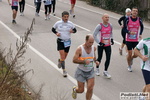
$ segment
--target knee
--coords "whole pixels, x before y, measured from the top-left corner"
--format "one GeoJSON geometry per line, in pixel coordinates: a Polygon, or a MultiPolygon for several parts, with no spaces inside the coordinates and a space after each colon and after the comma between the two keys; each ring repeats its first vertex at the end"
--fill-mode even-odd
{"type": "Polygon", "coordinates": [[[92,93],[93,91],[93,87],[89,87],[87,90],[88,93],[92,93]]]}
{"type": "Polygon", "coordinates": [[[128,56],[132,57],[130,56],[132,56],[132,52],[128,52],[128,56]]]}
{"type": "Polygon", "coordinates": [[[147,93],[148,92],[150,92],[150,84],[146,86],[147,93]]]}
{"type": "Polygon", "coordinates": [[[83,93],[84,92],[84,88],[78,88],[78,93],[83,93]]]}
{"type": "Polygon", "coordinates": [[[66,57],[65,56],[61,56],[61,59],[65,60],[66,57]]]}

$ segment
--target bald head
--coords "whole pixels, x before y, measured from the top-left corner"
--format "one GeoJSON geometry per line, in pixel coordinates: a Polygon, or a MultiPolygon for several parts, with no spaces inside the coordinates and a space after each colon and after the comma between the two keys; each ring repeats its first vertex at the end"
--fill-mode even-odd
{"type": "Polygon", "coordinates": [[[88,35],[87,33],[86,38],[87,41],[91,39],[94,39],[93,35],[89,34],[88,35]]]}
{"type": "Polygon", "coordinates": [[[104,13],[102,17],[103,23],[103,24],[107,25],[109,20],[109,15],[106,13],[104,13]]]}
{"type": "Polygon", "coordinates": [[[88,34],[87,36],[86,34],[85,45],[87,47],[91,47],[92,46],[94,42],[94,38],[92,34],[88,34]]]}
{"type": "Polygon", "coordinates": [[[106,13],[104,13],[102,17],[108,16],[108,17],[110,16],[106,13]]]}

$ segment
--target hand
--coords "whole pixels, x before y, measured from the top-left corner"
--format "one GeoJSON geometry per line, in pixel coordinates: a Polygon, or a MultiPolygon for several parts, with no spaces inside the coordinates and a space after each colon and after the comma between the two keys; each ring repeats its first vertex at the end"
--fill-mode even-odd
{"type": "Polygon", "coordinates": [[[88,65],[89,65],[91,61],[89,60],[85,60],[85,64],[88,65]]]}
{"type": "Polygon", "coordinates": [[[112,38],[111,41],[111,45],[114,45],[114,42],[112,38]]]}
{"type": "Polygon", "coordinates": [[[73,30],[71,28],[69,32],[72,33],[73,33],[73,30]]]}
{"type": "Polygon", "coordinates": [[[56,33],[56,34],[59,38],[60,34],[60,33],[56,33]]]}
{"type": "Polygon", "coordinates": [[[131,35],[135,35],[135,32],[131,31],[130,33],[131,35]]]}
{"type": "Polygon", "coordinates": [[[148,56],[147,58],[144,54],[144,56],[142,56],[142,60],[145,61],[149,60],[148,59],[148,56]]]}
{"type": "Polygon", "coordinates": [[[139,35],[140,41],[142,39],[142,35],[139,35]]]}
{"type": "Polygon", "coordinates": [[[101,42],[98,44],[103,47],[105,44],[101,42]]]}
{"type": "Polygon", "coordinates": [[[10,1],[9,4],[10,5],[11,5],[10,1]]]}
{"type": "Polygon", "coordinates": [[[19,0],[20,3],[22,0],[19,0]]]}
{"type": "Polygon", "coordinates": [[[98,65],[99,67],[100,62],[99,61],[95,61],[97,67],[98,65]]]}
{"type": "Polygon", "coordinates": [[[123,25],[121,25],[121,28],[123,28],[123,25]]]}

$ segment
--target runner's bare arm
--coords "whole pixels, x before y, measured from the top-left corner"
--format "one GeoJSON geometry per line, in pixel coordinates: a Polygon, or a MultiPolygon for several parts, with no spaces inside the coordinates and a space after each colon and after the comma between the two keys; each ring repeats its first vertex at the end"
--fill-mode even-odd
{"type": "Polygon", "coordinates": [[[94,61],[98,67],[99,63],[100,62],[96,60],[96,56],[95,51],[96,51],[96,47],[94,47],[94,61]]]}
{"type": "Polygon", "coordinates": [[[139,50],[136,48],[134,48],[134,51],[135,55],[140,57],[143,61],[147,61],[148,57],[146,57],[146,56],[141,54],[139,50]]]}
{"type": "Polygon", "coordinates": [[[94,62],[96,61],[96,57],[95,50],[96,52],[96,47],[94,47],[94,62]]]}
{"type": "Polygon", "coordinates": [[[78,59],[81,55],[81,47],[78,47],[73,58],[73,63],[80,64],[84,64],[84,60],[80,60],[78,59]]]}

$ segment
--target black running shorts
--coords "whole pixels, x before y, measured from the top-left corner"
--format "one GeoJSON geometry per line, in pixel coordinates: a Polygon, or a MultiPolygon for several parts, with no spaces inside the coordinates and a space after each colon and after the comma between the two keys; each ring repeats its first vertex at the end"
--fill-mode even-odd
{"type": "Polygon", "coordinates": [[[139,42],[130,42],[126,41],[127,49],[130,50],[134,49],[138,43],[139,42]]]}
{"type": "Polygon", "coordinates": [[[146,85],[150,84],[150,76],[149,78],[150,74],[150,71],[149,71],[142,69],[143,76],[145,81],[146,85]]]}
{"type": "Polygon", "coordinates": [[[11,6],[12,10],[16,9],[14,10],[18,11],[18,6],[11,6]]]}
{"type": "Polygon", "coordinates": [[[57,39],[57,50],[59,51],[60,50],[64,50],[67,54],[69,52],[70,46],[65,48],[64,46],[64,42],[63,41],[62,43],[60,39],[57,39]]]}

